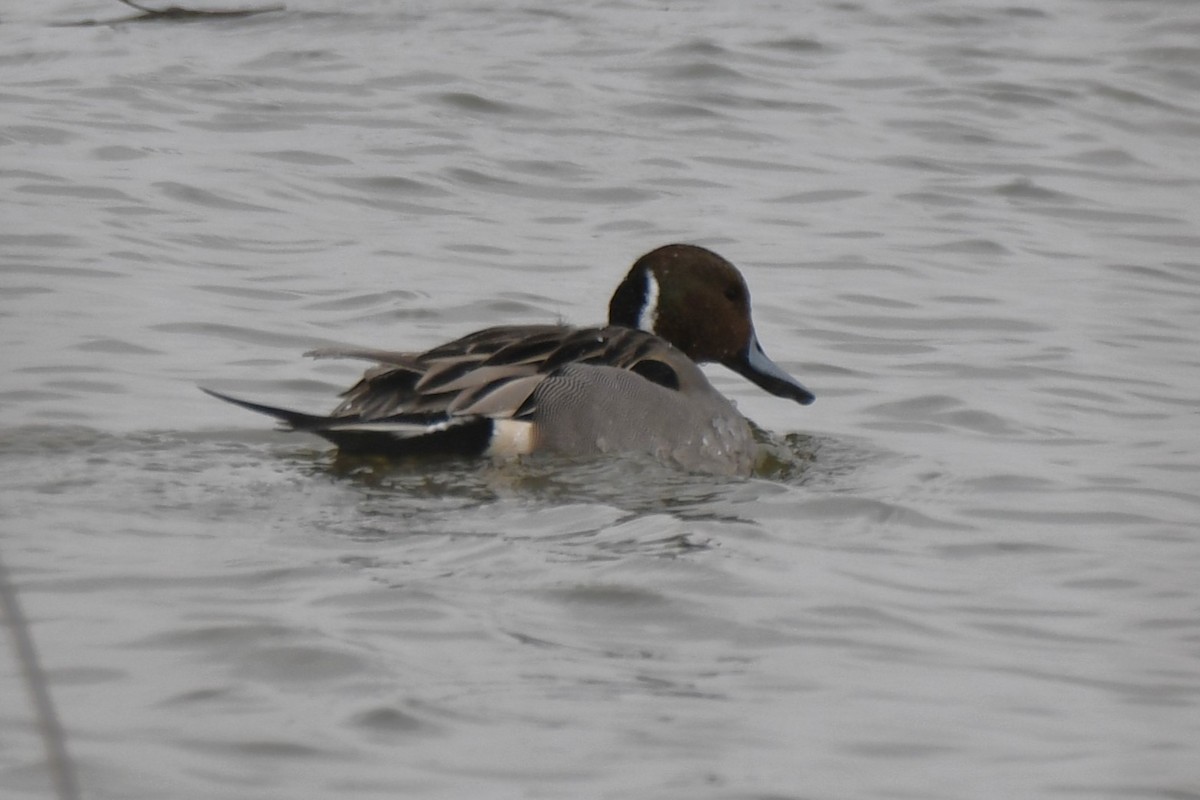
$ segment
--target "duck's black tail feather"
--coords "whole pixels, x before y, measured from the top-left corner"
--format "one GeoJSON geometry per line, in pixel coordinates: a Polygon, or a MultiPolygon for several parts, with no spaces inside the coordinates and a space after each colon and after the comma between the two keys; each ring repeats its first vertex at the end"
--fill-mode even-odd
{"type": "Polygon", "coordinates": [[[291,430],[307,430],[316,429],[329,420],[327,416],[315,415],[243,400],[203,387],[198,387],[206,394],[246,409],[274,417],[281,421],[281,427],[291,430]]]}
{"type": "Polygon", "coordinates": [[[371,419],[317,415],[243,400],[203,387],[199,387],[207,394],[240,407],[279,419],[282,429],[312,432],[335,444],[343,453],[395,457],[447,455],[476,456],[488,451],[494,431],[493,419],[480,416],[447,417],[443,414],[421,414],[399,415],[371,419]]]}

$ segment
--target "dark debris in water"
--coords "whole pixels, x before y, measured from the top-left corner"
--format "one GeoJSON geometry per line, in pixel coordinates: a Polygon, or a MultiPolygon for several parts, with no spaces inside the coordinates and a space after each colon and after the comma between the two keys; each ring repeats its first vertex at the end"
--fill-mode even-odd
{"type": "Polygon", "coordinates": [[[153,9],[128,0],[119,1],[137,11],[134,15],[105,20],[85,20],[77,22],[57,24],[53,27],[86,27],[143,22],[176,21],[188,21],[241,18],[284,10],[285,6],[280,4],[241,9],[216,9],[208,10],[171,6],[161,9],[153,9]]]}

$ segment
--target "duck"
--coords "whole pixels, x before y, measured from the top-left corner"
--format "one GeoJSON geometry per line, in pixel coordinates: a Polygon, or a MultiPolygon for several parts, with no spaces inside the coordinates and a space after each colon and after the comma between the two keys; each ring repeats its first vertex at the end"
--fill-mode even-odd
{"type": "Polygon", "coordinates": [[[309,357],[363,359],[374,362],[329,414],[313,414],[253,402],[200,386],[210,396],[277,419],[282,429],[312,433],[333,443],[341,454],[409,458],[437,456],[512,458],[540,452],[585,457],[616,453],[642,453],[690,471],[744,476],[752,473],[759,449],[751,425],[731,401],[713,387],[699,365],[720,363],[772,395],[809,406],[816,396],[764,353],[752,322],[750,293],[744,277],[732,263],[709,249],[691,244],[668,244],[637,258],[610,298],[607,324],[587,327],[558,324],[524,324],[489,327],[422,352],[336,347],[308,351],[309,357]]]}

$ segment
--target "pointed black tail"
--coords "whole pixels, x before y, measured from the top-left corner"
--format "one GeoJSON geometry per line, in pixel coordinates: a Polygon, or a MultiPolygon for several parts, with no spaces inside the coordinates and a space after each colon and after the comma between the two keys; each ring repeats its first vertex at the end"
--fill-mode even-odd
{"type": "Polygon", "coordinates": [[[392,457],[429,456],[476,456],[485,452],[490,444],[494,430],[491,418],[475,416],[453,417],[437,414],[396,415],[375,419],[322,416],[251,402],[200,387],[207,394],[240,407],[278,419],[284,429],[310,432],[332,442],[344,453],[392,457]]]}
{"type": "Polygon", "coordinates": [[[288,429],[297,430],[310,430],[322,427],[329,422],[329,418],[325,416],[309,414],[247,401],[232,397],[204,387],[199,387],[202,391],[214,397],[249,410],[275,417],[288,429]]]}

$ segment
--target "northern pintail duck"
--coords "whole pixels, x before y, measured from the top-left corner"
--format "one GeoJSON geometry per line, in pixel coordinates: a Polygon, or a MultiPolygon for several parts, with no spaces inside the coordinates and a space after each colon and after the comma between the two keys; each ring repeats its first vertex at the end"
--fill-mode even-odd
{"type": "Polygon", "coordinates": [[[542,451],[573,455],[639,451],[699,471],[748,475],[756,460],[757,446],[748,421],[709,382],[697,364],[719,362],[769,392],[807,406],[815,396],[766,356],[757,339],[751,319],[749,290],[740,272],[725,258],[698,246],[673,243],[638,258],[611,298],[607,326],[580,328],[558,325],[522,325],[490,327],[421,353],[345,348],[315,350],[309,356],[361,358],[379,363],[343,394],[344,400],[326,417],[245,401],[204,389],[220,399],[278,418],[286,429],[312,432],[336,444],[342,452],[391,456],[456,455],[514,455],[542,451]]]}

